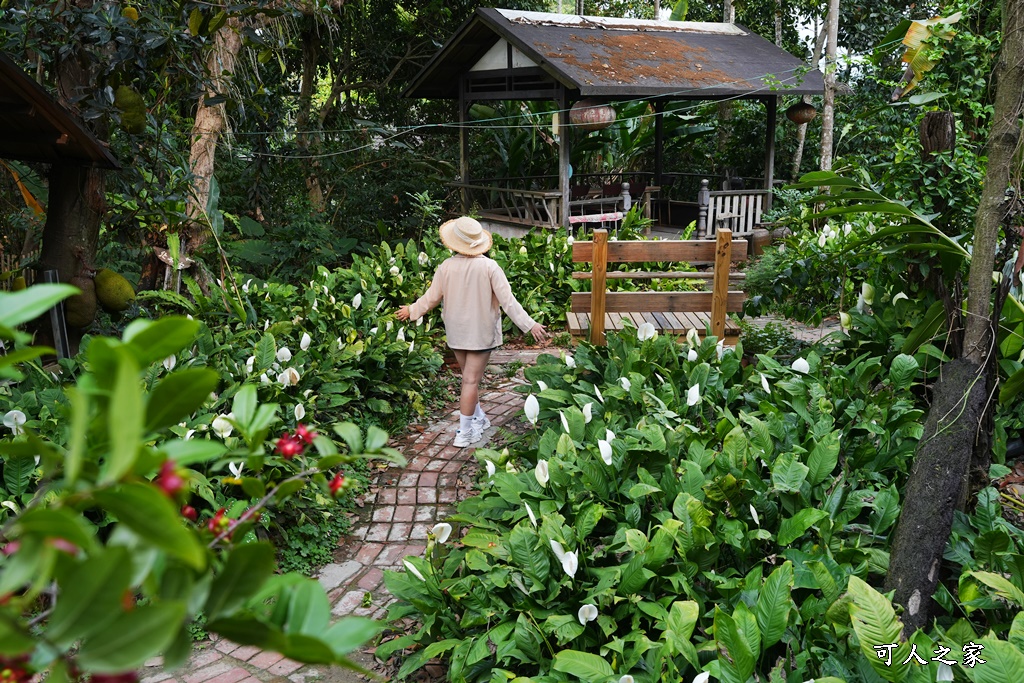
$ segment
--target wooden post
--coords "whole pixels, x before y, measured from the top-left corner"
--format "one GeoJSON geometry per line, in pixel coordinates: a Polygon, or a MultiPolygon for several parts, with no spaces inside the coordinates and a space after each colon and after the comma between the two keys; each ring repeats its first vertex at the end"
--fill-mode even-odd
{"type": "Polygon", "coordinates": [[[608,254],[608,235],[607,230],[602,228],[593,230],[593,251],[592,256],[593,272],[591,298],[590,340],[592,344],[599,346],[605,345],[605,335],[604,328],[607,260],[608,254]]]}
{"type": "Polygon", "coordinates": [[[698,214],[696,230],[697,234],[697,239],[705,239],[708,231],[708,220],[710,201],[709,181],[702,178],[697,197],[698,209],[698,214]]]}
{"type": "Polygon", "coordinates": [[[560,221],[561,226],[566,230],[566,234],[569,234],[570,226],[569,220],[570,212],[570,178],[569,173],[571,145],[571,130],[569,118],[569,98],[567,90],[563,84],[559,98],[559,124],[558,128],[559,140],[559,188],[562,194],[561,202],[560,221]]]}
{"type": "Polygon", "coordinates": [[[769,191],[765,200],[764,211],[771,209],[774,172],[778,96],[773,95],[768,97],[765,103],[767,116],[766,131],[765,174],[765,189],[769,191]]]}
{"type": "Polygon", "coordinates": [[[664,129],[664,122],[665,100],[656,100],[654,104],[655,112],[654,158],[654,172],[652,184],[656,186],[662,186],[663,165],[664,129]]]}
{"type": "Polygon", "coordinates": [[[714,272],[711,319],[711,332],[720,340],[725,339],[725,320],[727,311],[729,278],[731,263],[731,251],[732,231],[723,228],[717,231],[716,251],[714,272]]]}

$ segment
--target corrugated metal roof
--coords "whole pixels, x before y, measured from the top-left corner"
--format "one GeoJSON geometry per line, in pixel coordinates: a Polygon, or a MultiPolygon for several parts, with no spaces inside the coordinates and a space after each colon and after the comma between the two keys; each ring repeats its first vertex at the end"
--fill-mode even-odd
{"type": "Polygon", "coordinates": [[[0,158],[34,161],[88,164],[115,169],[120,167],[116,159],[105,146],[70,113],[54,101],[46,91],[4,54],[0,52],[0,131],[0,158]]]}
{"type": "Polygon", "coordinates": [[[419,98],[457,98],[459,80],[499,39],[505,39],[546,72],[548,76],[584,97],[669,97],[673,99],[705,99],[761,96],[777,94],[815,94],[823,91],[822,75],[816,70],[807,71],[805,63],[742,26],[734,24],[635,20],[480,8],[420,71],[404,95],[419,98]]]}

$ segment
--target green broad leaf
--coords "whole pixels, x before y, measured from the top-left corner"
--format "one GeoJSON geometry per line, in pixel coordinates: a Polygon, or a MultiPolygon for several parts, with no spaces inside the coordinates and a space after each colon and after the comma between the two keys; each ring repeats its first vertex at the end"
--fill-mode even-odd
{"type": "Polygon", "coordinates": [[[758,595],[755,609],[755,613],[762,638],[763,648],[767,649],[779,642],[784,634],[792,608],[791,590],[794,582],[793,562],[787,561],[772,572],[765,581],[758,595]]]}
{"type": "Polygon", "coordinates": [[[114,515],[146,542],[166,551],[198,571],[206,567],[206,550],[194,533],[183,525],[176,506],[155,487],[147,483],[129,483],[110,489],[95,491],[94,497],[101,507],[114,515]]]}
{"type": "Polygon", "coordinates": [[[345,422],[333,425],[334,431],[345,441],[349,448],[350,453],[354,455],[362,454],[364,451],[362,433],[357,425],[349,422],[345,422]]]}
{"type": "MultiPolygon", "coordinates": [[[[1011,624],[1007,638],[1009,642],[1016,646],[1018,650],[1024,652],[1024,612],[1018,612],[1011,624]]],[[[0,638],[1,643],[3,638],[0,638]]]]}
{"type": "Polygon", "coordinates": [[[627,494],[630,499],[636,501],[646,496],[661,492],[661,489],[656,486],[644,483],[639,483],[632,486],[629,490],[627,494]]]}
{"type": "Polygon", "coordinates": [[[672,12],[670,16],[670,20],[675,21],[685,21],[688,12],[689,0],[677,0],[673,6],[672,12]]]}
{"type": "Polygon", "coordinates": [[[383,628],[383,624],[367,618],[357,617],[348,617],[340,620],[327,629],[323,636],[324,641],[331,647],[336,656],[340,657],[352,652],[378,635],[383,628]]]}
{"type": "Polygon", "coordinates": [[[778,541],[779,545],[789,545],[804,535],[806,531],[823,519],[828,518],[828,513],[824,510],[808,508],[804,508],[790,518],[783,520],[780,526],[778,534],[778,541]]]}
{"type": "Polygon", "coordinates": [[[35,646],[36,642],[34,638],[19,628],[16,624],[11,622],[8,614],[4,612],[0,612],[0,655],[17,655],[22,653],[31,651],[35,646]]]}
{"type": "Polygon", "coordinates": [[[696,669],[700,669],[700,663],[696,649],[690,640],[699,615],[699,606],[693,601],[677,601],[672,604],[668,612],[667,627],[662,636],[670,652],[680,654],[696,669]]]}
{"type": "Polygon", "coordinates": [[[999,597],[1012,603],[1019,609],[1024,608],[1024,592],[1004,577],[990,572],[975,571],[970,573],[971,576],[981,582],[993,589],[999,597]]]}
{"type": "Polygon", "coordinates": [[[167,375],[153,388],[146,403],[145,432],[151,433],[175,424],[191,415],[199,409],[218,385],[219,377],[215,371],[207,368],[186,368],[167,375]]]}
{"type": "Polygon", "coordinates": [[[243,427],[242,429],[248,431],[251,427],[251,423],[254,417],[258,400],[256,387],[250,384],[246,384],[240,388],[233,398],[232,405],[232,413],[236,422],[243,427]]]}
{"type": "Polygon", "coordinates": [[[102,461],[98,483],[102,485],[118,481],[133,468],[142,441],[144,404],[139,379],[139,366],[134,358],[123,350],[117,349],[117,366],[107,418],[108,422],[109,447],[106,456],[102,461]]]}
{"type": "Polygon", "coordinates": [[[43,314],[64,299],[80,293],[79,289],[71,285],[61,284],[38,284],[17,292],[0,292],[0,318],[3,322],[0,326],[0,330],[10,330],[43,314]]]}
{"type": "Polygon", "coordinates": [[[926,312],[921,322],[915,326],[906,339],[902,348],[902,354],[914,354],[924,344],[933,340],[946,318],[943,302],[939,299],[926,312]]]}
{"type": "Polygon", "coordinates": [[[19,455],[8,455],[3,461],[4,482],[7,492],[15,496],[20,496],[28,492],[31,485],[33,472],[36,468],[34,459],[31,455],[21,454],[19,455]]]}
{"type": "Polygon", "coordinates": [[[856,576],[850,576],[848,591],[852,599],[850,607],[851,622],[859,641],[862,656],[869,660],[871,668],[884,679],[894,683],[907,680],[910,666],[909,661],[909,647],[900,641],[900,635],[904,627],[897,617],[889,600],[856,576]],[[885,646],[897,643],[898,647],[892,649],[892,657],[889,665],[877,655],[876,646],[885,646]]]}
{"type": "Polygon", "coordinates": [[[840,597],[840,588],[836,583],[835,579],[823,562],[817,561],[805,562],[805,566],[810,569],[826,602],[833,603],[840,597]]]}
{"type": "Polygon", "coordinates": [[[812,486],[820,484],[830,477],[838,462],[838,456],[840,448],[840,437],[839,432],[835,431],[830,433],[816,443],[807,460],[808,469],[807,480],[812,486]]]}
{"type": "Polygon", "coordinates": [[[85,456],[89,417],[89,404],[87,398],[74,387],[69,387],[65,392],[71,405],[71,421],[68,447],[64,465],[65,479],[69,485],[73,485],[82,471],[85,456]]]}
{"type": "Polygon", "coordinates": [[[756,655],[750,648],[733,618],[716,606],[714,617],[714,632],[719,654],[720,676],[722,683],[745,683],[753,675],[756,655]]]}
{"type": "Polygon", "coordinates": [[[173,641],[186,616],[186,605],[182,602],[173,601],[139,606],[108,623],[84,642],[78,653],[78,660],[84,669],[97,673],[117,673],[142,667],[146,660],[159,654],[173,641]]]}
{"type": "Polygon", "coordinates": [[[252,498],[262,498],[266,493],[266,487],[262,480],[254,477],[243,477],[241,480],[241,486],[246,495],[252,498]]]}
{"type": "Polygon", "coordinates": [[[889,380],[894,389],[900,390],[908,388],[912,384],[920,366],[914,357],[905,353],[896,356],[893,360],[890,369],[889,376],[889,380]]]}
{"type": "Polygon", "coordinates": [[[200,37],[200,33],[204,18],[202,11],[198,8],[194,8],[190,14],[188,25],[190,34],[194,37],[200,37]]]}
{"type": "MultiPolygon", "coordinates": [[[[330,623],[330,611],[331,605],[323,588],[316,580],[308,579],[292,587],[288,604],[288,614],[284,629],[287,634],[301,634],[319,637],[326,631],[330,623]]],[[[270,570],[272,573],[274,555],[272,546],[265,544],[270,551],[270,570]]],[[[270,573],[266,573],[264,577],[269,577],[270,573]]]]}
{"type": "Polygon", "coordinates": [[[264,582],[273,575],[275,563],[274,549],[269,543],[241,544],[232,550],[223,569],[214,579],[204,610],[209,620],[224,616],[230,616],[261,588],[264,582]]]}
{"type": "Polygon", "coordinates": [[[265,332],[256,345],[254,355],[255,359],[254,364],[254,374],[259,374],[272,366],[276,359],[277,346],[275,337],[271,332],[265,332]]]}
{"type": "Polygon", "coordinates": [[[980,639],[979,645],[985,647],[977,654],[986,663],[977,663],[974,667],[962,666],[957,670],[963,671],[973,683],[1016,683],[1020,681],[1021,673],[1024,669],[1024,654],[1011,643],[989,635],[980,639]]]}
{"type": "Polygon", "coordinates": [[[656,573],[644,567],[644,553],[639,553],[634,555],[626,566],[622,571],[622,576],[617,591],[621,596],[629,596],[639,592],[656,573]]]}
{"type": "Polygon", "coordinates": [[[607,661],[598,655],[572,650],[562,650],[555,655],[552,665],[554,670],[569,674],[588,683],[602,683],[607,679],[615,675],[615,672],[607,661]]]}
{"type": "Polygon", "coordinates": [[[305,634],[293,634],[286,637],[285,645],[280,652],[292,660],[320,664],[330,664],[335,662],[335,656],[329,645],[319,638],[305,634]]]}
{"type": "Polygon", "coordinates": [[[1003,383],[999,396],[999,402],[1003,404],[1011,402],[1015,398],[1024,390],[1024,367],[1014,373],[1003,383]]]}
{"type": "Polygon", "coordinates": [[[755,616],[743,601],[736,603],[732,617],[737,629],[739,635],[745,642],[749,650],[756,658],[761,653],[761,636],[759,627],[755,616]]]}
{"type": "Polygon", "coordinates": [[[775,490],[785,492],[798,493],[801,487],[810,471],[809,467],[800,462],[791,451],[780,455],[773,463],[771,469],[772,482],[775,490]]]}
{"type": "Polygon", "coordinates": [[[58,538],[66,540],[88,552],[93,552],[96,545],[93,531],[87,524],[83,517],[67,508],[48,508],[34,507],[25,512],[16,519],[11,537],[33,536],[41,538],[58,538]]]}
{"type": "Polygon", "coordinates": [[[550,563],[547,553],[539,547],[539,541],[537,535],[525,524],[518,524],[508,536],[508,546],[510,562],[526,573],[539,584],[546,582],[550,573],[550,563]]]}
{"type": "Polygon", "coordinates": [[[215,459],[221,456],[227,449],[223,443],[201,439],[175,439],[160,444],[159,451],[182,466],[205,462],[215,459]]]}
{"type": "Polygon", "coordinates": [[[121,602],[124,592],[128,589],[132,576],[132,563],[127,548],[114,546],[92,555],[74,570],[74,579],[61,585],[60,597],[48,622],[45,637],[60,648],[64,648],[94,632],[121,612],[121,602]]]}
{"type": "Polygon", "coordinates": [[[123,337],[126,347],[134,356],[140,367],[145,367],[178,352],[193,342],[200,329],[200,322],[181,316],[166,316],[154,321],[139,319],[132,322],[125,329],[123,337]]]}
{"type": "Polygon", "coordinates": [[[365,447],[366,451],[371,452],[377,451],[386,445],[389,438],[387,432],[372,424],[366,431],[365,447]]]}
{"type": "Polygon", "coordinates": [[[550,617],[542,624],[542,628],[546,634],[555,636],[559,646],[563,646],[568,643],[574,640],[585,632],[586,627],[580,623],[577,617],[568,615],[555,615],[550,617]]]}
{"type": "Polygon", "coordinates": [[[605,507],[596,503],[592,503],[587,505],[577,514],[575,528],[579,538],[584,539],[588,537],[603,517],[605,513],[605,507]]]}

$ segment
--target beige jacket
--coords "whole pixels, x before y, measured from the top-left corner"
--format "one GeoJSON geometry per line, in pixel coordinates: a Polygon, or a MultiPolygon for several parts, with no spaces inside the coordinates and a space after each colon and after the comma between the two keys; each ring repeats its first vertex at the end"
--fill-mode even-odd
{"type": "Polygon", "coordinates": [[[527,333],[536,324],[515,298],[505,274],[495,261],[483,255],[472,257],[456,254],[443,262],[438,268],[427,292],[410,306],[410,319],[417,320],[444,300],[442,315],[445,325],[449,347],[462,350],[486,350],[502,345],[500,306],[520,329],[527,333]]]}

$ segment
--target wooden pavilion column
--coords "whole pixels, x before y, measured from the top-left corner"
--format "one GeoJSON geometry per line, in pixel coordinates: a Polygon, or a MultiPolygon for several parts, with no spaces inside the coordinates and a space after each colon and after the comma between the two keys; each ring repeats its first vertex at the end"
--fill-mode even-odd
{"type": "Polygon", "coordinates": [[[661,186],[662,182],[663,164],[664,128],[663,123],[665,107],[665,101],[659,99],[654,102],[655,115],[654,160],[654,173],[651,185],[661,186]]]}
{"type": "MultiPolygon", "coordinates": [[[[459,166],[460,182],[464,184],[470,183],[469,172],[469,133],[467,125],[468,119],[468,103],[466,99],[466,84],[465,77],[460,78],[458,107],[459,121],[459,166]]],[[[470,210],[469,201],[469,189],[463,186],[460,191],[462,214],[467,216],[470,210]]]]}
{"type": "Polygon", "coordinates": [[[778,96],[772,95],[765,100],[767,118],[766,127],[766,146],[764,167],[765,171],[765,189],[769,191],[765,198],[765,204],[762,210],[766,211],[771,208],[774,176],[775,139],[776,135],[777,119],[778,96]]]}
{"type": "Polygon", "coordinates": [[[563,84],[557,100],[559,111],[558,119],[559,151],[559,188],[562,195],[560,205],[560,224],[568,233],[570,226],[569,220],[570,212],[570,178],[569,173],[570,159],[571,131],[569,117],[569,94],[567,89],[563,84]]]}

